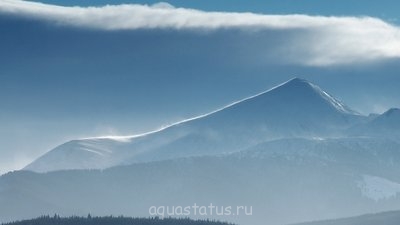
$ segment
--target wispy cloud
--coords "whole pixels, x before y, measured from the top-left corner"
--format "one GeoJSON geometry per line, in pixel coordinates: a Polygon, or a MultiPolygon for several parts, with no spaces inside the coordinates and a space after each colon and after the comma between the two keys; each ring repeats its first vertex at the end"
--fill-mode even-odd
{"type": "Polygon", "coordinates": [[[255,31],[260,30],[277,30],[286,31],[300,30],[306,32],[289,32],[293,36],[285,46],[286,52],[285,60],[290,62],[315,66],[323,66],[341,64],[360,63],[389,58],[400,58],[400,28],[376,18],[366,17],[333,17],[298,15],[268,15],[249,13],[212,12],[181,8],[176,8],[166,3],[160,3],[153,5],[140,5],[136,4],[124,5],[110,5],[99,7],[66,7],[16,0],[1,0],[0,5],[0,13],[32,17],[45,20],[59,24],[108,30],[137,29],[205,29],[210,30],[230,28],[255,31]]]}

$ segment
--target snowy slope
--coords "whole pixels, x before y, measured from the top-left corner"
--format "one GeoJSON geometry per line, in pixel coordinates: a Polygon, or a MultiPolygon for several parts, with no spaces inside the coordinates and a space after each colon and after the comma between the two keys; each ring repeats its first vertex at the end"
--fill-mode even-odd
{"type": "Polygon", "coordinates": [[[289,137],[321,137],[340,136],[341,132],[360,120],[364,118],[331,96],[315,85],[305,80],[295,78],[267,91],[232,104],[208,114],[195,118],[183,121],[161,130],[137,136],[125,137],[95,138],[71,141],[57,147],[29,165],[24,169],[42,172],[65,169],[107,168],[111,166],[182,157],[217,154],[242,150],[262,142],[275,139],[289,137]]]}

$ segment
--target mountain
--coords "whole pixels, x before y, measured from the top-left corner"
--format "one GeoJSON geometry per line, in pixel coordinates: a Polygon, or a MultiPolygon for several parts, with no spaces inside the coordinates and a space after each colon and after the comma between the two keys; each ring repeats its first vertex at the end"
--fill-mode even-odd
{"type": "Polygon", "coordinates": [[[371,120],[367,121],[366,123],[362,123],[354,127],[350,128],[350,134],[380,137],[389,137],[394,139],[398,139],[400,135],[400,109],[396,108],[392,108],[382,114],[377,116],[371,120]]]}
{"type": "Polygon", "coordinates": [[[400,220],[400,211],[392,211],[390,212],[382,212],[380,213],[363,215],[355,217],[323,221],[318,221],[306,223],[296,224],[297,225],[398,225],[400,220]]]}
{"type": "Polygon", "coordinates": [[[222,216],[206,214],[207,216],[190,215],[191,218],[208,218],[244,224],[268,224],[272,225],[338,218],[376,212],[400,209],[400,143],[373,138],[308,139],[302,138],[268,141],[242,151],[216,156],[191,157],[113,167],[102,170],[76,170],[41,173],[26,171],[13,172],[0,177],[0,218],[4,221],[30,218],[45,214],[59,214],[63,216],[92,214],[97,215],[149,216],[149,207],[154,206],[190,206],[194,205],[207,206],[211,203],[215,206],[233,207],[242,206],[252,207],[252,216],[242,215],[228,215],[222,216]]]}
{"type": "Polygon", "coordinates": [[[146,162],[183,157],[210,155],[233,152],[245,149],[262,142],[282,138],[303,137],[307,138],[316,137],[325,137],[340,136],[347,129],[365,118],[342,103],[317,86],[303,79],[295,78],[264,92],[234,103],[208,114],[177,123],[160,130],[136,136],[92,138],[71,141],[61,145],[50,151],[30,164],[23,169],[41,172],[68,169],[102,169],[118,165],[127,165],[138,162],[146,162]]]}
{"type": "Polygon", "coordinates": [[[392,108],[387,111],[380,116],[374,119],[371,123],[376,126],[394,129],[398,130],[399,128],[400,130],[400,109],[396,108],[392,108]]]}
{"type": "Polygon", "coordinates": [[[399,135],[400,133],[400,109],[394,108],[392,108],[382,114],[367,124],[367,130],[372,133],[373,132],[380,133],[382,136],[387,135],[399,135]]]}
{"type": "Polygon", "coordinates": [[[7,221],[31,218],[45,214],[76,215],[84,216],[88,214],[105,215],[149,216],[149,208],[153,206],[192,206],[196,204],[202,206],[238,207],[242,206],[251,207],[253,215],[188,215],[192,218],[210,218],[242,224],[268,224],[273,225],[339,218],[391,210],[400,210],[400,143],[397,134],[398,110],[393,109],[380,115],[363,116],[352,110],[312,83],[301,79],[295,78],[267,91],[234,103],[208,114],[180,122],[156,131],[136,136],[91,138],[71,141],[57,147],[27,166],[25,171],[17,171],[0,177],[0,220],[7,221]]]}

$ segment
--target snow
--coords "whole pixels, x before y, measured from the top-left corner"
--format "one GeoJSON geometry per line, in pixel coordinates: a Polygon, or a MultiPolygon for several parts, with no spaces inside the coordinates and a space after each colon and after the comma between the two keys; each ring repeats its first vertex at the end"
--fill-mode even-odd
{"type": "Polygon", "coordinates": [[[97,154],[101,156],[105,156],[103,153],[93,150],[89,148],[81,148],[81,150],[86,151],[97,154]]]}
{"type": "Polygon", "coordinates": [[[378,201],[392,198],[396,197],[399,192],[400,194],[400,184],[381,177],[367,175],[363,175],[363,180],[358,183],[358,187],[360,188],[362,195],[366,197],[375,201],[378,201]]]}
{"type": "Polygon", "coordinates": [[[357,112],[353,110],[352,110],[341,102],[333,97],[329,94],[323,90],[319,87],[314,84],[310,83],[309,84],[316,90],[320,93],[320,95],[333,105],[336,109],[344,113],[359,115],[361,114],[357,112]]]}

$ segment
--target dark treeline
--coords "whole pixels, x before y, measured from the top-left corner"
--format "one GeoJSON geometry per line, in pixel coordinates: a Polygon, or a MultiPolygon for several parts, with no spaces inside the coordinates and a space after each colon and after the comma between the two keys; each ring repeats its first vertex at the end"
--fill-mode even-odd
{"type": "Polygon", "coordinates": [[[90,215],[86,217],[79,217],[75,216],[69,217],[61,217],[57,215],[52,216],[42,216],[34,219],[18,221],[7,223],[2,224],[5,225],[234,225],[234,224],[212,220],[194,220],[187,218],[161,218],[157,217],[143,218],[119,217],[110,216],[102,217],[94,217],[90,215]]]}

